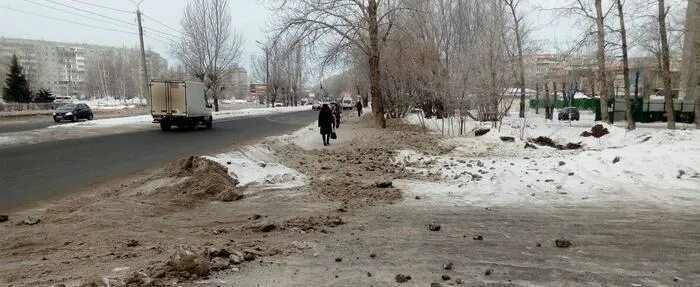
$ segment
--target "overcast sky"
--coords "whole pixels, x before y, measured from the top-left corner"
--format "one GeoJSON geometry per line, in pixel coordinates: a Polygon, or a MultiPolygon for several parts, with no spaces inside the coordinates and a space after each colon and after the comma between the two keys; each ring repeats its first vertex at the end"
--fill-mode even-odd
{"type": "MultiPolygon", "coordinates": [[[[138,42],[135,13],[130,14],[79,3],[86,2],[122,10],[135,11],[137,7],[128,0],[0,0],[0,37],[24,38],[118,46],[137,46],[138,42]],[[24,12],[37,14],[81,23],[135,33],[130,34],[79,25],[30,14],[24,12]],[[78,10],[78,8],[114,18],[117,20],[104,18],[78,10]],[[96,18],[92,19],[57,10],[56,9],[72,12],[96,18]],[[5,7],[17,9],[25,12],[11,10],[5,7]],[[133,23],[133,28],[129,29],[128,23],[133,23]],[[102,23],[96,19],[105,19],[102,23]],[[117,25],[112,25],[106,22],[112,22],[117,25]],[[68,6],[61,6],[57,2],[68,6]]],[[[239,31],[245,39],[243,60],[246,66],[252,53],[260,53],[255,41],[265,39],[263,30],[270,13],[259,0],[230,0],[231,12],[235,29],[239,31]]],[[[143,18],[143,24],[146,29],[154,29],[164,33],[152,32],[163,37],[170,37],[162,33],[175,34],[180,27],[179,20],[187,3],[183,0],[143,0],[141,11],[147,16],[167,25],[166,27],[148,18],[143,18]]],[[[146,46],[173,61],[167,40],[154,36],[145,38],[146,46]]]]}
{"type": "MultiPolygon", "coordinates": [[[[136,46],[138,43],[135,14],[117,11],[84,4],[79,2],[86,2],[120,10],[135,11],[135,5],[128,0],[0,0],[0,36],[18,38],[42,39],[46,40],[85,43],[115,46],[136,46]],[[130,33],[110,31],[47,18],[40,15],[123,31],[130,33]],[[115,19],[104,19],[99,16],[88,14],[78,9],[86,10],[102,15],[108,16],[115,19]],[[75,15],[66,12],[73,12],[84,16],[75,15]],[[8,8],[20,10],[25,12],[16,11],[8,8]]],[[[243,66],[247,68],[251,55],[262,53],[254,41],[266,39],[264,30],[271,17],[271,12],[265,8],[270,5],[260,0],[230,0],[231,11],[234,26],[243,36],[245,41],[244,45],[243,66]]],[[[154,29],[164,33],[152,32],[165,37],[171,37],[162,33],[175,34],[179,27],[179,20],[188,1],[182,0],[143,0],[141,7],[142,12],[149,17],[144,19],[147,34],[154,29]]],[[[545,13],[536,13],[528,16],[536,30],[532,35],[533,39],[561,42],[570,40],[580,32],[569,27],[576,24],[569,20],[559,19],[555,22],[551,22],[551,17],[545,13]]],[[[147,46],[172,61],[167,41],[158,37],[152,36],[145,39],[147,46]]],[[[537,5],[549,7],[561,4],[563,0],[528,0],[528,6],[537,5]]],[[[548,51],[556,50],[548,46],[542,47],[548,51]]]]}

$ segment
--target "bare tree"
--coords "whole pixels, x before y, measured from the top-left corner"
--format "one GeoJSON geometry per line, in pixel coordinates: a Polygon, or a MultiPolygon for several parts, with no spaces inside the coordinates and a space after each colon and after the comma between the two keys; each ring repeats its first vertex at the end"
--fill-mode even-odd
{"type": "Polygon", "coordinates": [[[607,122],[609,121],[608,106],[608,100],[607,98],[608,94],[605,58],[605,40],[604,19],[604,15],[602,7],[602,0],[595,0],[596,19],[597,51],[596,55],[598,67],[598,82],[600,89],[600,104],[602,121],[607,122]]]}
{"type": "Polygon", "coordinates": [[[663,89],[662,93],[664,97],[666,109],[667,125],[667,129],[675,129],[675,115],[671,85],[670,62],[669,47],[666,26],[666,21],[667,11],[663,0],[658,0],[658,10],[659,32],[659,36],[661,44],[661,56],[663,89]]]}
{"type": "Polygon", "coordinates": [[[523,55],[522,32],[522,26],[523,16],[516,11],[520,2],[519,0],[503,0],[509,9],[509,11],[513,19],[513,28],[515,35],[516,41],[518,70],[517,75],[517,83],[519,87],[521,93],[520,98],[519,115],[520,119],[525,117],[525,108],[526,110],[525,101],[525,76],[523,55]]]}
{"type": "Polygon", "coordinates": [[[307,39],[309,43],[324,46],[322,63],[327,64],[336,60],[341,54],[349,52],[351,48],[355,48],[367,56],[370,75],[370,81],[372,100],[372,107],[375,123],[378,127],[386,127],[382,97],[380,64],[381,60],[381,41],[386,39],[392,30],[394,13],[401,8],[392,6],[398,2],[387,0],[369,0],[365,1],[351,0],[339,0],[335,1],[319,0],[299,0],[295,1],[279,0],[280,4],[277,8],[281,22],[277,26],[278,35],[288,34],[293,35],[299,39],[307,39]]]}
{"type": "Polygon", "coordinates": [[[225,80],[229,77],[230,71],[236,66],[242,52],[242,36],[232,28],[229,0],[192,0],[185,9],[181,21],[183,35],[174,52],[182,64],[192,76],[204,82],[207,88],[207,94],[212,96],[214,100],[214,110],[219,111],[218,98],[223,90],[225,80]]]}
{"type": "Polygon", "coordinates": [[[626,106],[626,114],[627,126],[628,130],[635,130],[635,122],[632,111],[632,105],[630,97],[630,90],[629,67],[628,52],[627,35],[625,26],[624,13],[623,7],[622,0],[616,0],[617,4],[619,21],[620,23],[620,33],[622,54],[623,68],[624,90],[624,98],[626,106]]]}

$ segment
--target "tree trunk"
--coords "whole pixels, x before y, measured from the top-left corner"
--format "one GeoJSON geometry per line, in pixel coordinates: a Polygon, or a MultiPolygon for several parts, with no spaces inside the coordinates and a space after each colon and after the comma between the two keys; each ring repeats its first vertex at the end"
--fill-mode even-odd
{"type": "Polygon", "coordinates": [[[626,107],[626,116],[627,126],[628,130],[635,130],[635,123],[632,111],[632,103],[630,97],[630,89],[628,51],[626,32],[623,10],[622,0],[617,0],[617,5],[619,17],[620,25],[620,29],[622,49],[623,70],[624,82],[624,99],[626,107]]]}
{"type": "Polygon", "coordinates": [[[689,0],[686,13],[685,32],[685,36],[683,46],[683,51],[681,71],[681,82],[679,91],[684,101],[687,99],[695,99],[695,121],[696,127],[700,129],[700,0],[689,0]]]}
{"type": "Polygon", "coordinates": [[[370,77],[372,104],[372,110],[376,127],[386,128],[386,122],[384,117],[384,113],[380,83],[381,78],[380,63],[380,53],[378,32],[379,28],[378,21],[378,5],[377,0],[369,0],[368,7],[369,36],[370,40],[369,59],[370,77]]]}
{"type": "Polygon", "coordinates": [[[661,53],[662,75],[663,89],[662,93],[665,100],[667,123],[667,129],[675,129],[675,115],[671,86],[670,64],[669,47],[667,36],[666,23],[666,13],[664,0],[658,0],[658,7],[659,33],[661,45],[661,53]]]}
{"type": "Polygon", "coordinates": [[[598,75],[598,81],[600,88],[600,103],[602,122],[609,122],[608,105],[607,94],[608,96],[607,87],[607,83],[605,59],[605,38],[604,23],[602,7],[602,0],[595,0],[596,13],[597,39],[597,53],[598,75]]]}
{"type": "Polygon", "coordinates": [[[538,114],[539,114],[539,95],[540,93],[539,86],[537,83],[535,86],[536,92],[535,96],[536,100],[535,113],[538,114]]]}
{"type": "Polygon", "coordinates": [[[549,104],[549,119],[552,120],[553,120],[553,112],[556,101],[558,97],[557,92],[557,86],[556,81],[553,81],[553,95],[552,99],[549,104]]]}
{"type": "Polygon", "coordinates": [[[549,111],[548,107],[549,103],[549,87],[548,82],[546,82],[544,88],[545,86],[545,107],[544,105],[545,111],[545,119],[548,119],[549,117],[549,111]]]}
{"type": "Polygon", "coordinates": [[[525,90],[525,76],[523,54],[522,45],[522,41],[520,27],[520,21],[517,17],[515,7],[511,5],[511,10],[514,22],[515,28],[516,43],[517,47],[518,57],[518,83],[521,93],[520,98],[519,115],[520,119],[525,117],[525,111],[526,107],[525,102],[526,95],[525,90]]]}
{"type": "Polygon", "coordinates": [[[214,111],[218,112],[219,110],[218,96],[214,96],[214,111]]]}

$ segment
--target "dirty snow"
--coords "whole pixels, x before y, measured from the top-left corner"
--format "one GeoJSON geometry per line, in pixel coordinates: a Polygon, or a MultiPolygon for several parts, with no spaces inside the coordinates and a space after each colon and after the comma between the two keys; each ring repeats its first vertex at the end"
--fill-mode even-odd
{"type": "Polygon", "coordinates": [[[295,107],[284,107],[262,108],[255,108],[232,110],[225,110],[217,112],[213,112],[213,116],[215,120],[227,119],[243,117],[248,116],[258,116],[274,114],[279,113],[284,113],[302,111],[311,110],[311,106],[299,106],[295,107]]]}
{"type": "Polygon", "coordinates": [[[143,125],[152,123],[152,117],[149,115],[140,115],[138,116],[121,117],[115,118],[101,119],[89,121],[83,121],[79,122],[62,124],[58,125],[54,125],[47,127],[50,129],[59,129],[75,127],[85,127],[104,128],[125,125],[143,125]]]}
{"type": "MultiPolygon", "coordinates": [[[[536,149],[524,149],[524,142],[519,137],[522,119],[506,118],[500,132],[494,128],[484,136],[476,137],[471,133],[465,136],[446,137],[440,144],[453,148],[449,153],[439,156],[429,156],[409,150],[400,151],[395,159],[410,171],[427,177],[433,180],[400,180],[394,183],[411,196],[418,195],[432,200],[433,204],[492,206],[497,205],[548,205],[553,203],[571,205],[596,203],[601,204],[613,204],[624,202],[651,204],[670,208],[674,206],[697,206],[700,200],[700,130],[667,130],[641,127],[631,132],[614,126],[603,124],[611,133],[599,139],[579,136],[582,131],[589,130],[594,123],[569,126],[568,122],[545,121],[541,118],[530,118],[524,131],[525,137],[547,136],[560,143],[583,142],[583,150],[563,151],[540,146],[536,149]],[[502,142],[500,136],[515,136],[515,142],[502,142]],[[617,156],[619,162],[613,162],[617,156]]],[[[426,120],[426,125],[434,133],[442,132],[441,120],[426,120]]],[[[469,121],[467,130],[491,125],[469,121]]],[[[417,123],[417,117],[413,114],[407,121],[417,123]]],[[[410,204],[426,204],[430,201],[410,204]]]]}
{"type": "Polygon", "coordinates": [[[220,154],[207,158],[217,162],[228,168],[229,175],[237,179],[240,186],[255,185],[263,187],[265,189],[284,189],[302,186],[306,184],[306,177],[297,171],[281,164],[277,162],[274,156],[269,149],[261,145],[254,145],[245,147],[239,150],[220,154]]]}

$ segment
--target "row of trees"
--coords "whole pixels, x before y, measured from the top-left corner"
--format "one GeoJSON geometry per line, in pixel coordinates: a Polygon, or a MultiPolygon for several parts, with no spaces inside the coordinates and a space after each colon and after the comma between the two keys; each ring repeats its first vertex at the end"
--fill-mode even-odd
{"type": "MultiPolygon", "coordinates": [[[[279,20],[273,27],[277,39],[292,38],[300,42],[312,43],[309,49],[317,54],[323,63],[341,60],[351,65],[350,73],[360,95],[368,87],[377,126],[385,126],[384,116],[402,116],[412,106],[421,106],[426,110],[458,109],[460,113],[477,120],[498,122],[511,109],[514,97],[505,95],[507,88],[515,86],[520,92],[519,116],[524,117],[526,108],[525,97],[525,85],[542,79],[526,79],[523,55],[537,50],[536,44],[528,38],[530,31],[525,10],[520,0],[436,0],[432,1],[412,0],[369,0],[365,1],[343,0],[336,1],[310,0],[289,1],[277,0],[275,18],[279,20]],[[469,103],[477,111],[474,115],[467,108],[469,103]]],[[[612,80],[609,63],[614,54],[620,53],[625,79],[624,93],[629,105],[630,87],[628,55],[629,45],[626,30],[626,6],[653,5],[658,8],[654,16],[644,17],[656,19],[659,51],[658,55],[663,83],[663,95],[667,98],[668,128],[674,128],[670,67],[670,42],[667,27],[669,8],[663,0],[618,0],[603,4],[603,0],[572,0],[554,9],[567,16],[581,16],[584,30],[582,38],[571,51],[585,54],[592,48],[596,55],[596,89],[600,97],[603,120],[608,122],[607,97],[613,93],[609,84],[612,80]]],[[[629,121],[630,129],[634,129],[634,121],[629,121]]],[[[642,41],[632,41],[640,47],[642,41]]]]}
{"type": "Polygon", "coordinates": [[[265,43],[259,42],[263,51],[263,55],[252,58],[253,77],[259,82],[265,83],[267,88],[265,102],[269,104],[273,105],[277,102],[282,102],[286,105],[296,105],[303,96],[304,85],[308,78],[308,73],[305,46],[298,38],[288,37],[279,39],[272,38],[267,40],[265,43]]]}
{"type": "Polygon", "coordinates": [[[20,64],[16,55],[12,55],[9,66],[9,70],[6,76],[5,84],[2,90],[2,96],[4,101],[8,102],[27,103],[31,102],[38,103],[45,103],[52,102],[54,98],[51,91],[49,89],[41,88],[36,91],[36,93],[32,92],[27,78],[20,64]]]}

